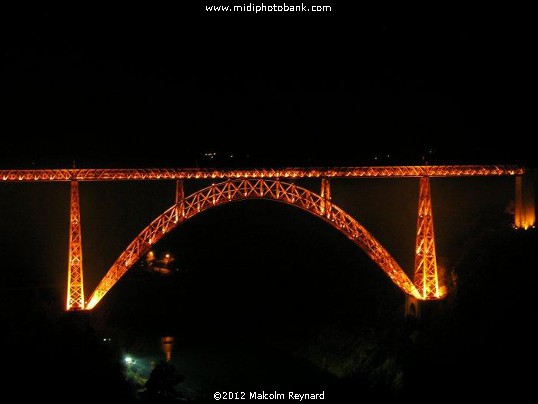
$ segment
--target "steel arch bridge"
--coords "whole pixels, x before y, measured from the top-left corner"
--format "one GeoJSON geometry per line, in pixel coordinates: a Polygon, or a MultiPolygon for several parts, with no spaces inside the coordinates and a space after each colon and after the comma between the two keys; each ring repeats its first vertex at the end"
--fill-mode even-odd
{"type": "Polygon", "coordinates": [[[211,208],[233,202],[251,199],[263,199],[276,201],[297,207],[321,218],[346,236],[357,245],[377,264],[402,291],[419,299],[423,296],[388,251],[353,217],[330,201],[328,183],[323,179],[322,196],[294,184],[274,180],[254,179],[241,179],[239,180],[230,180],[212,185],[179,200],[155,219],[135,238],[118,258],[94,291],[85,307],[92,310],[102,298],[131,267],[162,238],[182,223],[200,213],[211,208]]]}
{"type": "Polygon", "coordinates": [[[70,203],[69,256],[68,261],[66,311],[92,310],[104,296],[127,271],[151,246],[184,221],[210,208],[232,202],[249,199],[266,199],[288,204],[307,211],[329,223],[361,248],[389,277],[406,295],[406,313],[417,315],[418,301],[442,299],[447,289],[440,285],[437,266],[430,178],[439,177],[490,177],[507,176],[515,178],[515,203],[514,228],[525,229],[535,228],[535,207],[532,175],[524,167],[495,165],[448,165],[426,166],[386,166],[307,168],[298,167],[277,169],[237,169],[233,170],[169,168],[137,169],[62,169],[0,170],[0,182],[71,182],[70,203]],[[86,302],[85,298],[83,276],[82,237],[78,183],[85,181],[134,181],[176,180],[176,196],[174,204],[149,224],[129,245],[115,262],[86,302]],[[330,178],[356,179],[361,178],[419,178],[419,193],[413,282],[384,247],[356,220],[331,201],[330,178]],[[185,197],[183,187],[183,181],[201,179],[224,180],[185,197]],[[321,178],[321,191],[320,195],[301,187],[280,180],[280,179],[321,178]]]}

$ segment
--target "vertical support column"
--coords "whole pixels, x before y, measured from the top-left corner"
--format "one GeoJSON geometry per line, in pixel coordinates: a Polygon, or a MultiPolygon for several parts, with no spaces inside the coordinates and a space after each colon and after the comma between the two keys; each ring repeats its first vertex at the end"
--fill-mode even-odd
{"type": "Polygon", "coordinates": [[[517,228],[526,230],[535,227],[535,209],[533,176],[526,172],[524,176],[516,176],[516,189],[514,225],[517,228]]]}
{"type": "Polygon", "coordinates": [[[331,214],[331,192],[330,183],[329,179],[325,178],[322,178],[321,183],[321,198],[322,196],[321,206],[322,214],[326,216],[328,218],[330,218],[331,214]]]}
{"type": "Polygon", "coordinates": [[[429,177],[420,177],[418,212],[416,242],[415,257],[414,284],[421,293],[424,300],[439,299],[440,295],[434,233],[433,217],[429,177]]]}
{"type": "Polygon", "coordinates": [[[170,362],[171,360],[172,353],[174,342],[174,338],[171,336],[166,336],[161,338],[161,345],[166,358],[166,362],[170,362]]]}
{"type": "Polygon", "coordinates": [[[69,243],[68,274],[66,311],[84,310],[84,298],[83,281],[82,248],[80,214],[79,190],[77,181],[71,181],[70,216],[69,243]]]}
{"type": "Polygon", "coordinates": [[[184,183],[182,179],[176,181],[175,203],[177,207],[178,214],[182,217],[184,217],[184,183]]]}

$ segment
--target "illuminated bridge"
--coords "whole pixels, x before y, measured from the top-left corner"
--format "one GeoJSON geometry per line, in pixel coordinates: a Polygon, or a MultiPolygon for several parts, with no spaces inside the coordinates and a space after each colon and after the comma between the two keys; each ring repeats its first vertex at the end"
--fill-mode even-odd
{"type": "Polygon", "coordinates": [[[420,300],[431,300],[442,299],[446,294],[446,286],[440,285],[436,256],[432,202],[430,190],[430,177],[476,177],[511,176],[515,178],[515,227],[527,230],[535,227],[535,210],[532,178],[523,167],[490,165],[486,166],[392,166],[313,168],[261,169],[220,170],[216,169],[52,169],[30,170],[0,170],[0,182],[70,182],[71,190],[66,309],[72,311],[93,309],[130,268],[161,239],[182,223],[209,208],[247,199],[266,199],[298,207],[320,218],[342,233],[365,252],[406,295],[408,304],[414,305],[420,300]],[[176,180],[175,203],[159,215],[137,235],[116,260],[86,301],[84,292],[82,240],[78,183],[82,181],[130,181],[176,180]],[[339,207],[331,197],[330,178],[403,178],[416,177],[419,181],[419,195],[413,280],[412,281],[387,250],[356,219],[339,207]],[[214,181],[212,185],[185,196],[183,186],[184,180],[209,179],[214,181]],[[320,178],[321,186],[319,194],[286,181],[300,178],[320,178]]]}

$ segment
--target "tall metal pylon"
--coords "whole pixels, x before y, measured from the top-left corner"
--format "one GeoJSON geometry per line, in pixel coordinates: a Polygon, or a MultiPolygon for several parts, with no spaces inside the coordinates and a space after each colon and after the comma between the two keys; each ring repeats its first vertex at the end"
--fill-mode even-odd
{"type": "Polygon", "coordinates": [[[322,196],[321,207],[322,213],[328,218],[330,218],[331,214],[331,190],[330,183],[329,179],[325,178],[322,178],[321,183],[321,198],[322,196]]]}
{"type": "Polygon", "coordinates": [[[415,260],[414,283],[421,294],[424,300],[440,299],[440,293],[436,255],[434,231],[433,217],[429,177],[421,177],[420,180],[416,239],[415,260]]]}
{"type": "Polygon", "coordinates": [[[80,213],[79,190],[77,181],[71,181],[70,216],[69,243],[68,274],[66,308],[69,311],[84,310],[84,305],[83,272],[82,245],[82,239],[80,219],[80,213]]]}

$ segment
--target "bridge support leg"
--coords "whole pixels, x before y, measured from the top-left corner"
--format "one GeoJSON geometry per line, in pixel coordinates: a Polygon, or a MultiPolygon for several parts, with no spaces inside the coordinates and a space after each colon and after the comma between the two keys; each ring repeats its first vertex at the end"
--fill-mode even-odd
{"type": "Polygon", "coordinates": [[[178,180],[177,179],[176,184],[175,203],[177,207],[177,213],[178,215],[183,217],[184,215],[184,185],[183,180],[178,180]]]}
{"type": "Polygon", "coordinates": [[[177,179],[176,184],[175,203],[177,204],[184,199],[184,185],[183,180],[178,180],[177,179]]]}
{"type": "Polygon", "coordinates": [[[422,295],[423,300],[437,299],[441,297],[439,285],[438,272],[436,257],[433,217],[429,177],[420,177],[418,212],[416,240],[415,257],[414,284],[422,295]]]}
{"type": "Polygon", "coordinates": [[[330,183],[329,179],[323,178],[321,181],[321,198],[322,196],[321,206],[322,214],[323,214],[328,218],[330,217],[331,213],[331,192],[330,183]]]}
{"type": "Polygon", "coordinates": [[[83,270],[82,257],[82,248],[80,216],[79,190],[77,181],[71,181],[70,212],[69,247],[68,270],[67,295],[66,310],[71,311],[80,310],[84,310],[83,270]]]}
{"type": "Polygon", "coordinates": [[[184,184],[182,179],[176,181],[175,203],[176,207],[175,214],[175,223],[177,223],[180,217],[184,218],[184,184]]]}
{"type": "Polygon", "coordinates": [[[405,312],[404,314],[406,318],[420,318],[420,301],[416,298],[412,296],[408,295],[405,295],[405,312]]]}
{"type": "Polygon", "coordinates": [[[516,197],[514,221],[514,226],[517,228],[526,230],[535,227],[535,211],[534,188],[534,177],[527,173],[523,176],[516,176],[516,197]]]}

